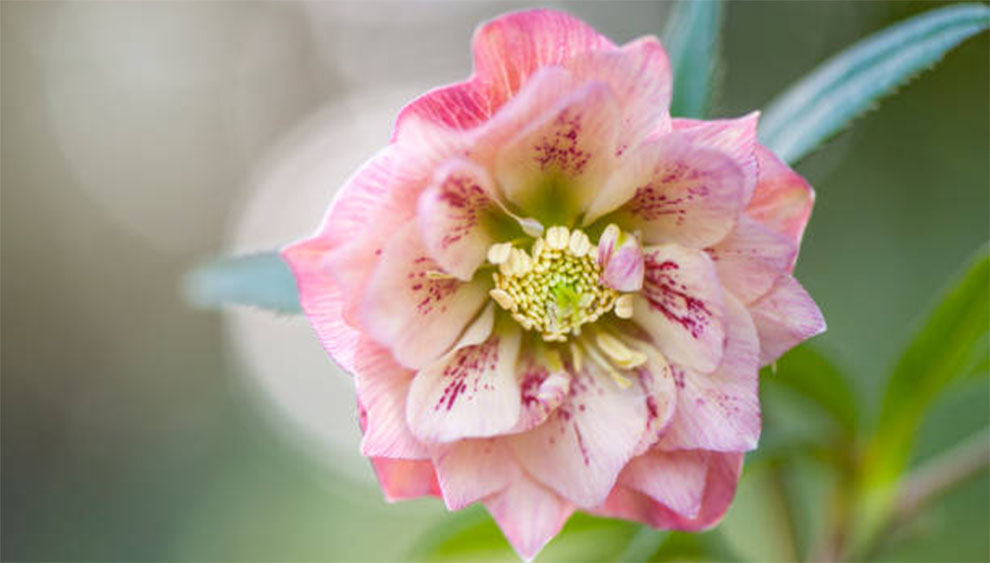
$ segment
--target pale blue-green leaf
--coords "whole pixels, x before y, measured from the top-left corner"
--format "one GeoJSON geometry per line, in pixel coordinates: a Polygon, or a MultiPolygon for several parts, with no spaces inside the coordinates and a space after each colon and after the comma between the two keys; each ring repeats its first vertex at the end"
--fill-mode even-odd
{"type": "Polygon", "coordinates": [[[183,280],[183,290],[188,301],[196,307],[211,309],[229,305],[248,305],[287,314],[296,314],[301,312],[295,280],[287,265],[276,252],[271,252],[221,259],[205,264],[189,272],[183,280]]]}
{"type": "Polygon", "coordinates": [[[936,62],[948,51],[967,38],[987,28],[990,17],[990,8],[981,4],[958,4],[929,11],[888,28],[862,40],[828,60],[775,98],[764,111],[759,128],[759,140],[785,161],[793,164],[843,128],[880,98],[936,62]]]}
{"type": "Polygon", "coordinates": [[[670,58],[673,81],[673,93],[670,114],[680,117],[704,118],[708,111],[719,62],[718,52],[722,13],[722,0],[680,0],[674,6],[662,34],[664,44],[670,58]]]}

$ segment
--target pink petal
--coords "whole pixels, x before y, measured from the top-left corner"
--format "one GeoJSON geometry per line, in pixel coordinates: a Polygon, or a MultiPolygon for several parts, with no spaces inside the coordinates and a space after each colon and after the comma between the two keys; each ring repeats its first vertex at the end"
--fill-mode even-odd
{"type": "Polygon", "coordinates": [[[494,192],[494,187],[486,171],[464,160],[452,160],[437,173],[437,181],[419,197],[418,216],[424,242],[431,257],[447,272],[465,281],[469,281],[478,267],[484,263],[488,247],[495,242],[493,232],[498,215],[503,213],[491,197],[494,192]]]}
{"type": "Polygon", "coordinates": [[[504,145],[496,158],[495,175],[506,198],[520,207],[525,213],[549,223],[568,224],[592,199],[614,166],[619,122],[619,109],[609,89],[601,83],[591,82],[578,89],[504,145]]]}
{"type": "Polygon", "coordinates": [[[379,262],[366,288],[361,306],[361,318],[363,326],[377,341],[389,347],[399,364],[415,369],[445,354],[488,299],[485,280],[466,283],[453,279],[436,279],[431,275],[443,270],[431,259],[423,243],[417,221],[411,221],[397,231],[383,251],[379,262]]]}
{"type": "Polygon", "coordinates": [[[726,296],[726,349],[720,366],[711,374],[698,373],[688,368],[672,366],[678,390],[675,413],[657,447],[664,450],[704,449],[719,451],[747,451],[755,448],[759,438],[761,422],[758,392],[759,346],[755,328],[745,307],[732,297],[726,296]]]}
{"type": "Polygon", "coordinates": [[[537,69],[548,66],[558,66],[577,55],[590,51],[615,49],[614,44],[591,27],[568,13],[543,9],[516,12],[501,16],[481,26],[475,33],[473,40],[474,67],[479,80],[490,87],[493,101],[510,99],[537,69]]]}
{"type": "Polygon", "coordinates": [[[530,562],[561,529],[574,510],[574,506],[550,490],[524,474],[510,486],[486,499],[484,503],[500,528],[521,558],[530,562]]]}
{"type": "Polygon", "coordinates": [[[493,334],[484,342],[459,348],[418,372],[411,384],[407,401],[407,421],[414,435],[422,441],[430,443],[449,442],[465,438],[495,436],[510,430],[518,421],[520,414],[520,385],[515,373],[521,335],[517,327],[493,334]]]}
{"type": "Polygon", "coordinates": [[[508,447],[499,439],[475,439],[459,441],[438,446],[434,462],[444,500],[449,510],[458,510],[465,507],[505,488],[521,477],[518,465],[508,447]]]}
{"type": "Polygon", "coordinates": [[[815,196],[812,188],[803,178],[792,170],[766,147],[758,145],[756,151],[759,173],[757,185],[752,198],[746,208],[746,213],[775,231],[790,238],[796,246],[799,246],[813,206],[815,196]]]}
{"type": "Polygon", "coordinates": [[[606,285],[622,292],[630,292],[639,291],[642,287],[644,272],[644,258],[640,243],[634,236],[617,229],[611,228],[605,231],[599,239],[598,252],[598,263],[602,268],[602,279],[606,285]]]}
{"type": "Polygon", "coordinates": [[[571,379],[570,375],[565,371],[555,371],[550,367],[530,354],[521,364],[519,375],[522,407],[519,419],[512,432],[517,433],[529,430],[543,423],[566,398],[569,394],[571,379]]]}
{"type": "Polygon", "coordinates": [[[771,290],[764,296],[749,306],[759,336],[760,346],[760,363],[764,365],[774,362],[786,351],[807,339],[826,331],[826,323],[816,304],[800,284],[790,275],[784,274],[779,277],[771,290]]]}
{"type": "Polygon", "coordinates": [[[730,156],[740,167],[744,176],[744,191],[743,202],[748,202],[752,195],[757,181],[758,169],[756,154],[757,139],[756,132],[759,112],[755,111],[740,118],[712,120],[673,119],[673,128],[686,136],[691,142],[704,147],[722,151],[730,156]]]}
{"type": "Polygon", "coordinates": [[[623,46],[618,50],[585,52],[564,64],[580,81],[595,80],[607,84],[617,99],[622,112],[619,152],[637,145],[648,136],[667,133],[672,127],[669,111],[672,87],[670,64],[666,52],[655,37],[642,37],[623,46]]]}
{"type": "Polygon", "coordinates": [[[330,267],[326,259],[326,240],[314,238],[293,244],[283,249],[281,255],[291,269],[296,281],[301,306],[314,329],[321,343],[339,365],[348,372],[354,373],[355,353],[362,334],[345,322],[342,315],[345,304],[345,295],[330,272],[330,267]]]}
{"type": "Polygon", "coordinates": [[[721,361],[725,336],[723,295],[713,262],[704,252],[672,244],[645,248],[645,275],[643,289],[634,302],[634,320],[650,333],[656,345],[666,357],[674,363],[707,373],[715,369],[721,361]]]}
{"type": "Polygon", "coordinates": [[[643,391],[638,385],[623,390],[593,362],[586,362],[583,371],[573,375],[569,397],[544,424],[530,431],[507,438],[522,466],[534,477],[570,501],[582,507],[591,507],[599,504],[606,498],[620,470],[632,456],[647,426],[648,412],[643,391]]]}
{"type": "Polygon", "coordinates": [[[623,159],[621,166],[601,189],[584,220],[585,225],[618,208],[614,221],[631,230],[640,230],[645,244],[673,242],[697,248],[709,246],[724,238],[731,230],[741,209],[744,192],[744,177],[741,167],[726,153],[693,144],[684,133],[674,132],[640,146],[623,159]]]}
{"type": "Polygon", "coordinates": [[[355,376],[356,391],[364,422],[361,452],[364,456],[412,459],[422,459],[430,457],[427,450],[412,434],[406,422],[405,402],[413,372],[398,365],[393,359],[389,351],[366,338],[362,338],[357,350],[355,376]]]}
{"type": "Polygon", "coordinates": [[[709,452],[702,450],[667,452],[652,450],[631,460],[620,475],[618,483],[637,491],[643,493],[681,515],[690,518],[696,516],[701,508],[709,462],[709,452]]]}
{"type": "Polygon", "coordinates": [[[789,238],[779,234],[746,215],[742,215],[735,229],[724,239],[708,251],[714,261],[722,284],[728,290],[745,303],[750,303],[766,293],[774,283],[779,275],[789,271],[797,253],[797,249],[789,238]]]}
{"type": "Polygon", "coordinates": [[[604,504],[593,512],[601,515],[639,521],[660,529],[673,529],[692,532],[707,530],[715,526],[724,516],[730,505],[735,492],[742,466],[743,454],[736,452],[710,452],[704,492],[697,515],[690,517],[681,515],[646,495],[624,486],[617,486],[604,504]]]}
{"type": "Polygon", "coordinates": [[[417,460],[378,458],[371,458],[372,464],[387,501],[392,502],[417,498],[424,496],[440,496],[441,492],[432,463],[428,460],[417,460]]]}
{"type": "Polygon", "coordinates": [[[645,395],[648,415],[646,428],[635,450],[634,455],[642,454],[656,443],[672,418],[677,404],[676,397],[677,392],[671,367],[659,352],[650,345],[633,346],[647,355],[647,362],[636,370],[638,381],[645,395]]]}

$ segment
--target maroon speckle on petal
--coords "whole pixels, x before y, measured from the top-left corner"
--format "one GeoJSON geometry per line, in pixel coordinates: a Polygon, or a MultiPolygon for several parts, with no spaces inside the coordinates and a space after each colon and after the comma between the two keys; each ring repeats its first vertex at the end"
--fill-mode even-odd
{"type": "Polygon", "coordinates": [[[691,295],[686,284],[678,278],[679,265],[675,262],[668,260],[657,262],[655,255],[647,254],[645,258],[645,272],[642,293],[653,309],[660,312],[671,321],[679,324],[695,338],[699,338],[710,323],[712,314],[705,302],[691,295]]]}

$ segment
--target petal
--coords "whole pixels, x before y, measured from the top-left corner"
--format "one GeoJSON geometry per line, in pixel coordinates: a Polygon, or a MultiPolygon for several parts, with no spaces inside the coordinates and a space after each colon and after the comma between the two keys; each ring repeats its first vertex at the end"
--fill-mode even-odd
{"type": "Polygon", "coordinates": [[[412,434],[406,422],[405,409],[407,392],[414,373],[398,365],[388,350],[364,337],[358,347],[355,374],[356,392],[364,421],[361,454],[370,457],[379,457],[413,459],[429,458],[427,450],[412,434]]]}
{"type": "Polygon", "coordinates": [[[712,528],[722,519],[729,507],[734,496],[742,466],[743,454],[736,452],[710,452],[704,492],[697,515],[690,518],[677,513],[648,496],[628,487],[617,486],[604,504],[596,509],[594,513],[610,517],[615,517],[639,521],[660,529],[673,529],[692,532],[702,531],[712,528]]]}
{"type": "Polygon", "coordinates": [[[725,335],[723,293],[712,261],[704,252],[672,244],[645,248],[645,273],[643,289],[634,302],[634,320],[649,332],[660,351],[674,363],[707,373],[715,369],[721,361],[725,335]]]}
{"type": "Polygon", "coordinates": [[[520,389],[516,374],[516,367],[521,335],[517,327],[512,327],[493,334],[484,342],[459,348],[418,372],[410,387],[407,405],[407,419],[414,435],[422,441],[430,443],[447,442],[474,437],[488,437],[504,433],[515,425],[520,415],[520,389]]]}
{"type": "Polygon", "coordinates": [[[714,262],[722,285],[745,303],[750,303],[766,293],[782,273],[788,272],[797,253],[797,248],[790,239],[773,231],[755,220],[742,215],[735,229],[724,239],[708,251],[714,262]]]}
{"type": "Polygon", "coordinates": [[[387,501],[392,502],[417,498],[424,496],[440,496],[440,491],[433,465],[429,460],[417,460],[378,458],[371,458],[372,464],[387,501]]]}
{"type": "Polygon", "coordinates": [[[645,494],[679,514],[689,518],[697,515],[700,509],[709,465],[709,452],[701,450],[667,452],[653,450],[631,460],[619,477],[618,483],[645,494]]]}
{"type": "Polygon", "coordinates": [[[399,364],[415,369],[445,354],[488,298],[484,281],[464,283],[452,278],[436,279],[435,274],[442,271],[439,265],[430,258],[421,238],[419,226],[416,221],[411,221],[398,230],[385,248],[365,291],[361,311],[362,325],[377,341],[389,347],[399,364]]]}
{"type": "Polygon", "coordinates": [[[771,290],[749,307],[759,336],[760,346],[760,361],[762,365],[772,363],[786,351],[807,339],[826,331],[826,324],[821,312],[813,300],[799,283],[791,275],[784,274],[779,277],[771,290]]]}
{"type": "Polygon", "coordinates": [[[508,447],[500,439],[480,439],[464,440],[438,446],[434,460],[440,487],[448,510],[458,510],[501,490],[520,478],[519,467],[508,447]]]}
{"type": "Polygon", "coordinates": [[[494,243],[498,219],[503,213],[491,197],[495,191],[492,182],[486,171],[464,160],[452,160],[438,172],[436,182],[419,197],[418,216],[423,238],[427,251],[443,270],[464,281],[469,281],[478,267],[485,261],[487,249],[494,243]]]}
{"type": "Polygon", "coordinates": [[[663,134],[671,130],[669,110],[672,88],[671,70],[667,54],[656,37],[642,37],[623,46],[619,50],[591,51],[576,56],[563,65],[582,81],[595,80],[608,85],[616,97],[622,112],[619,152],[637,145],[650,135],[663,134]]]}
{"type": "Polygon", "coordinates": [[[646,428],[633,455],[640,455],[655,444],[672,418],[676,407],[676,388],[672,369],[660,352],[650,345],[633,346],[646,355],[648,362],[636,369],[640,385],[644,391],[648,415],[646,428]]]}
{"type": "Polygon", "coordinates": [[[574,374],[569,397],[544,424],[528,432],[507,438],[523,467],[538,480],[581,507],[597,506],[606,498],[620,470],[632,456],[646,428],[648,414],[643,390],[638,386],[622,389],[593,362],[586,362],[583,371],[574,374]]]}
{"type": "Polygon", "coordinates": [[[299,301],[319,340],[337,363],[348,372],[354,373],[355,353],[362,334],[344,321],[345,295],[330,272],[330,266],[327,261],[326,240],[315,238],[293,244],[283,249],[281,255],[294,274],[299,295],[299,301]]]}
{"type": "Polygon", "coordinates": [[[475,32],[472,45],[475,71],[481,81],[490,87],[492,100],[506,100],[515,95],[535,71],[546,66],[557,66],[579,54],[591,51],[615,49],[614,44],[587,24],[566,12],[544,9],[537,9],[506,14],[483,25],[475,32]]]}
{"type": "Polygon", "coordinates": [[[614,166],[620,115],[615,99],[607,87],[600,83],[592,82],[581,87],[509,141],[497,155],[495,165],[495,176],[507,199],[521,208],[526,214],[534,216],[547,224],[570,224],[596,194],[614,166]]]}
{"type": "Polygon", "coordinates": [[[602,279],[606,285],[619,291],[628,292],[639,291],[642,287],[644,272],[644,259],[641,245],[636,237],[611,225],[604,231],[599,239],[598,252],[598,263],[602,268],[602,279]]]}
{"type": "Polygon", "coordinates": [[[569,394],[571,379],[570,375],[560,365],[558,369],[551,368],[545,361],[541,361],[532,354],[521,362],[520,379],[521,402],[522,406],[519,419],[512,432],[517,433],[529,430],[543,423],[566,398],[569,394]]]}
{"type": "Polygon", "coordinates": [[[620,168],[609,178],[584,220],[585,226],[619,207],[612,220],[630,230],[639,230],[646,244],[673,242],[699,248],[709,246],[724,238],[731,230],[741,209],[744,192],[744,176],[738,164],[724,152],[695,145],[682,133],[674,132],[642,145],[624,158],[620,168]]]}
{"type": "Polygon", "coordinates": [[[678,390],[675,414],[656,447],[665,450],[705,449],[719,451],[747,451],[755,448],[759,439],[761,420],[758,392],[759,346],[755,328],[747,310],[734,297],[726,296],[726,324],[727,330],[726,347],[721,364],[712,374],[698,373],[689,369],[673,365],[674,377],[678,390]]]}
{"type": "Polygon", "coordinates": [[[759,112],[755,111],[740,118],[712,120],[673,119],[673,128],[686,136],[691,142],[703,147],[719,150],[727,154],[739,165],[744,177],[744,191],[743,202],[748,202],[752,195],[757,181],[758,169],[756,154],[757,138],[756,134],[759,112]]]}
{"type": "Polygon", "coordinates": [[[524,474],[508,487],[486,499],[484,503],[507,539],[522,559],[530,562],[554,536],[559,533],[564,524],[574,511],[574,506],[550,490],[524,474]]]}
{"type": "Polygon", "coordinates": [[[759,170],[758,181],[752,198],[746,208],[746,213],[775,231],[791,239],[795,245],[799,246],[813,206],[815,196],[812,188],[803,178],[791,169],[766,147],[758,144],[756,154],[759,170]]]}

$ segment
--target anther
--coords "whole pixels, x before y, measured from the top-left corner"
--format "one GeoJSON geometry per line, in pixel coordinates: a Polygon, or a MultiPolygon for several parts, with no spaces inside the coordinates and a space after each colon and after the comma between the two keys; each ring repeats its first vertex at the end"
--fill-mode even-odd
{"type": "Polygon", "coordinates": [[[441,271],[432,270],[426,272],[426,278],[430,280],[445,280],[454,279],[451,275],[441,271]]]}
{"type": "Polygon", "coordinates": [[[506,291],[496,288],[489,292],[490,297],[494,300],[504,309],[514,311],[517,309],[517,305],[510,295],[506,291]]]}
{"type": "Polygon", "coordinates": [[[546,232],[546,242],[548,247],[555,250],[562,250],[568,247],[570,234],[568,228],[564,226],[555,226],[549,228],[546,232]]]}
{"type": "Polygon", "coordinates": [[[589,238],[582,230],[574,230],[571,234],[569,240],[569,250],[574,256],[581,257],[587,254],[591,250],[592,246],[589,238]]]}
{"type": "Polygon", "coordinates": [[[490,246],[487,252],[487,258],[489,262],[496,265],[504,263],[509,257],[512,247],[511,243],[506,242],[504,243],[498,243],[490,246]]]}
{"type": "Polygon", "coordinates": [[[616,299],[614,305],[614,312],[617,317],[625,319],[630,319],[633,315],[633,305],[634,299],[632,294],[623,294],[616,299]]]}

